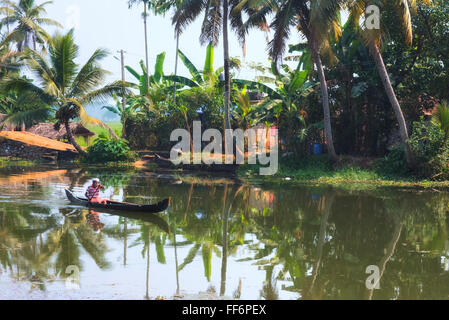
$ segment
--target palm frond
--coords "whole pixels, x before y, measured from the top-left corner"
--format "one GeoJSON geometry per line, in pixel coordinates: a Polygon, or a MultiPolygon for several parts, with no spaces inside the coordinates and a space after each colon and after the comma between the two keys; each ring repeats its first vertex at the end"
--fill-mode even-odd
{"type": "Polygon", "coordinates": [[[73,29],[64,35],[56,34],[53,38],[53,42],[49,49],[50,53],[50,61],[55,70],[55,75],[54,79],[57,86],[60,88],[61,92],[65,93],[66,89],[69,89],[76,76],[78,67],[75,61],[79,53],[79,48],[74,42],[73,33],[73,29]]]}
{"type": "Polygon", "coordinates": [[[43,55],[35,51],[29,49],[24,52],[27,57],[26,63],[33,72],[37,78],[42,84],[45,88],[44,91],[53,96],[58,96],[60,88],[57,85],[54,72],[48,62],[43,55]]]}
{"type": "Polygon", "coordinates": [[[52,111],[49,107],[43,107],[41,108],[32,110],[28,110],[14,113],[9,115],[4,118],[0,125],[9,124],[7,125],[19,126],[23,125],[30,126],[36,123],[43,122],[49,119],[52,111]]]}
{"type": "Polygon", "coordinates": [[[184,0],[181,4],[177,9],[172,19],[172,23],[175,28],[175,34],[182,34],[186,27],[192,23],[206,7],[207,3],[207,0],[184,0]]]}
{"type": "Polygon", "coordinates": [[[268,45],[270,55],[273,60],[274,65],[277,66],[286,48],[286,44],[288,40],[290,33],[290,28],[296,24],[296,16],[297,12],[294,0],[289,0],[283,3],[277,12],[271,25],[275,32],[273,38],[268,45]]]}
{"type": "Polygon", "coordinates": [[[178,271],[180,271],[186,266],[192,262],[197,254],[201,246],[200,244],[196,244],[189,250],[188,254],[182,264],[178,266],[178,271]]]}
{"type": "Polygon", "coordinates": [[[39,24],[44,25],[53,26],[61,28],[64,26],[57,21],[52,19],[46,18],[36,18],[35,21],[39,24]]]}
{"type": "Polygon", "coordinates": [[[32,83],[28,80],[23,78],[12,77],[8,77],[2,80],[0,84],[1,92],[7,93],[10,92],[16,92],[20,94],[33,94],[37,97],[44,103],[52,105],[55,101],[55,97],[49,94],[45,91],[32,83]]]}
{"type": "Polygon", "coordinates": [[[78,73],[71,85],[70,96],[76,97],[84,94],[84,93],[94,89],[100,85],[104,80],[105,77],[109,72],[99,67],[98,62],[108,56],[108,51],[104,49],[97,49],[89,59],[84,65],[78,73]]]}
{"type": "Polygon", "coordinates": [[[223,22],[221,3],[221,0],[208,0],[208,3],[204,13],[204,19],[202,25],[200,37],[200,42],[202,45],[207,44],[211,42],[215,46],[218,44],[222,26],[223,22]]]}
{"type": "Polygon", "coordinates": [[[77,99],[80,103],[84,104],[88,104],[96,102],[104,103],[115,94],[119,95],[123,94],[123,90],[125,90],[125,94],[131,94],[130,90],[128,88],[130,83],[119,81],[115,81],[101,88],[86,93],[82,96],[77,99]]]}

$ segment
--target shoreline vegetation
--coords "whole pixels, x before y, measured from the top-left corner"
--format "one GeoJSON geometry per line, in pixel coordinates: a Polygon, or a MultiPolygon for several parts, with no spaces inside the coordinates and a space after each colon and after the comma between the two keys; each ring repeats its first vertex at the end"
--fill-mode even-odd
{"type": "Polygon", "coordinates": [[[94,170],[107,168],[126,171],[131,170],[153,172],[155,177],[170,177],[176,183],[184,183],[204,185],[221,184],[252,184],[286,186],[302,185],[311,186],[333,186],[346,189],[361,190],[376,188],[396,188],[418,190],[449,191],[449,180],[437,181],[410,175],[393,175],[383,172],[381,167],[377,164],[381,159],[371,160],[364,159],[370,163],[363,167],[350,163],[347,159],[342,161],[341,167],[337,168],[333,167],[325,155],[320,156],[311,156],[295,165],[291,165],[288,161],[280,161],[278,172],[274,175],[263,176],[259,174],[260,165],[251,165],[245,164],[240,166],[234,175],[221,172],[174,169],[161,168],[151,161],[138,159],[137,161],[126,162],[111,162],[104,164],[88,164],[82,161],[55,163],[36,160],[32,161],[16,158],[0,157],[0,168],[14,167],[59,166],[68,167],[86,167],[94,170]]]}
{"type": "MultiPolygon", "coordinates": [[[[361,186],[381,186],[438,190],[449,189],[449,142],[448,47],[449,0],[391,2],[380,0],[379,32],[372,33],[366,23],[372,16],[363,10],[365,1],[334,0],[329,2],[298,1],[260,2],[256,9],[251,2],[231,3],[223,2],[220,22],[215,18],[215,10],[194,9],[195,5],[165,1],[127,0],[129,7],[139,4],[144,13],[145,39],[141,39],[146,54],[137,67],[126,65],[122,51],[122,77],[106,84],[108,72],[102,65],[111,53],[105,48],[94,49],[87,61],[79,61],[81,49],[74,29],[63,31],[61,23],[47,18],[44,7],[52,5],[52,1],[17,0],[4,2],[0,16],[0,57],[3,62],[0,68],[0,130],[6,132],[0,140],[0,155],[44,162],[72,161],[75,166],[129,167],[145,170],[178,172],[213,173],[253,183],[289,183],[361,186]],[[271,176],[259,176],[265,166],[253,165],[174,165],[164,155],[177,146],[170,137],[179,129],[194,152],[195,128],[197,123],[201,133],[216,128],[210,141],[221,145],[226,130],[266,130],[266,137],[275,137],[280,151],[278,172],[271,176]],[[161,43],[154,61],[149,60],[146,16],[173,13],[172,22],[178,41],[186,27],[196,19],[203,20],[199,43],[205,47],[204,64],[196,65],[188,58],[199,53],[177,45],[175,55],[186,72],[179,74],[164,65],[166,54],[161,43]],[[230,55],[229,31],[235,32],[243,45],[253,28],[266,32],[269,51],[265,65],[230,55]],[[107,123],[89,116],[87,108],[95,104],[113,114],[118,121],[107,123]],[[50,129],[31,139],[29,130],[42,124],[50,129]],[[223,49],[223,61],[214,66],[214,51],[223,49]],[[44,30],[49,24],[61,29],[50,35],[44,30]],[[294,38],[287,31],[295,27],[303,37],[294,38]],[[246,79],[243,70],[252,73],[246,79]],[[344,10],[350,15],[342,20],[344,10]],[[58,134],[48,137],[49,130],[58,134]],[[224,39],[219,45],[220,31],[224,39]]],[[[5,158],[0,166],[16,165],[22,162],[5,158]]],[[[201,143],[209,140],[202,135],[201,143]]],[[[183,155],[191,155],[183,149],[183,155]]]]}

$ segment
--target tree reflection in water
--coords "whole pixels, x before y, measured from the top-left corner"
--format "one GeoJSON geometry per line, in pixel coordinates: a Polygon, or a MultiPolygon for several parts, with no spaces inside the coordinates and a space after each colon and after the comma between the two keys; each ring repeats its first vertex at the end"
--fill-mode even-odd
{"type": "Polygon", "coordinates": [[[131,249],[137,248],[145,264],[145,298],[150,298],[152,291],[159,292],[152,279],[155,262],[166,270],[162,276],[173,278],[173,294],[179,296],[184,292],[198,292],[198,287],[190,288],[186,284],[187,277],[205,281],[217,297],[277,299],[291,298],[304,299],[433,299],[449,298],[448,269],[444,262],[448,259],[447,193],[421,192],[376,188],[361,190],[281,185],[258,187],[227,182],[215,183],[206,179],[193,179],[193,183],[171,184],[173,177],[135,171],[107,171],[101,179],[115,199],[139,203],[154,202],[161,198],[172,197],[172,202],[167,212],[154,217],[123,214],[104,226],[99,225],[97,219],[93,219],[100,228],[93,228],[86,222],[94,215],[87,210],[68,204],[59,191],[66,187],[72,187],[80,192],[89,179],[100,174],[98,170],[57,170],[25,171],[15,169],[9,172],[0,171],[0,188],[3,196],[0,200],[0,271],[41,290],[46,290],[46,284],[65,278],[68,265],[77,265],[85,272],[83,261],[90,259],[105,273],[115,264],[108,257],[108,239],[114,239],[120,242],[120,265],[128,268],[131,249]],[[256,293],[245,286],[252,279],[235,273],[240,265],[265,273],[256,293]],[[365,285],[366,269],[370,265],[378,265],[380,272],[380,290],[368,290],[365,285]],[[202,269],[193,266],[194,261],[202,263],[202,269]]]}

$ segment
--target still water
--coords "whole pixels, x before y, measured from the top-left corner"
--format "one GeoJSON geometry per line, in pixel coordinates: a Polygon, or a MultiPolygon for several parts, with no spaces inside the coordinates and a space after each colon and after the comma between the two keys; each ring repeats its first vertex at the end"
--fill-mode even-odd
{"type": "Polygon", "coordinates": [[[171,174],[139,171],[121,171],[116,169],[26,168],[0,168],[0,299],[449,299],[448,193],[375,188],[361,189],[281,185],[245,185],[227,180],[215,180],[193,177],[183,182],[171,174]],[[114,200],[145,204],[154,203],[168,197],[172,198],[170,207],[164,212],[135,219],[100,210],[94,211],[68,203],[63,190],[68,187],[81,196],[93,177],[99,178],[106,187],[101,196],[114,200]],[[377,274],[365,271],[372,265],[379,275],[379,289],[367,288],[366,279],[377,274]]]}

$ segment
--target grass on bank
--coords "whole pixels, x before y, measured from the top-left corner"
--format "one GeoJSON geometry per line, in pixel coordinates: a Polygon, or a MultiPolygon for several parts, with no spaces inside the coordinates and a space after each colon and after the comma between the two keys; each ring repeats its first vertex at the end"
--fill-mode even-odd
{"type": "MultiPolygon", "coordinates": [[[[90,140],[90,144],[92,144],[96,137],[101,136],[99,135],[104,134],[109,135],[109,131],[108,129],[97,126],[92,126],[88,125],[86,126],[90,131],[94,132],[96,136],[91,137],[90,140]]],[[[122,123],[119,121],[116,121],[112,122],[108,122],[107,125],[109,125],[116,133],[119,137],[121,137],[122,129],[122,123]]],[[[83,147],[88,147],[87,141],[84,138],[80,137],[76,137],[75,139],[78,144],[83,147]]]]}
{"type": "Polygon", "coordinates": [[[247,182],[254,181],[265,183],[288,183],[315,184],[330,184],[347,185],[352,184],[403,187],[444,189],[449,190],[449,181],[434,181],[419,177],[405,168],[401,170],[391,167],[385,159],[378,159],[371,162],[364,168],[353,164],[348,158],[343,158],[340,167],[335,168],[326,155],[321,155],[317,156],[309,156],[298,159],[293,156],[285,157],[279,159],[279,167],[276,175],[266,176],[259,175],[259,165],[244,165],[239,168],[238,173],[239,178],[247,182]]]}
{"type": "Polygon", "coordinates": [[[0,157],[0,168],[9,167],[29,167],[34,166],[37,162],[38,161],[24,160],[20,158],[2,157],[0,157]]]}

